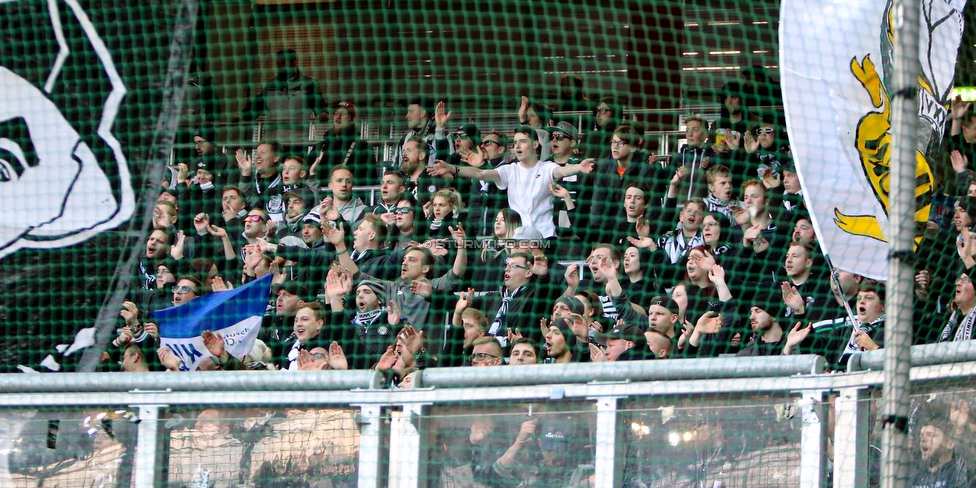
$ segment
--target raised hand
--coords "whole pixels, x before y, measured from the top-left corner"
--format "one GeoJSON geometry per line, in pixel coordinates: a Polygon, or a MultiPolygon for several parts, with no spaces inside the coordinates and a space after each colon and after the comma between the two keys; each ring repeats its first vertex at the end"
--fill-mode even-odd
{"type": "Polygon", "coordinates": [[[703,335],[714,334],[720,331],[722,327],[722,318],[720,314],[717,314],[713,311],[709,311],[699,317],[695,326],[694,330],[703,335]]]}
{"type": "Polygon", "coordinates": [[[207,229],[212,236],[222,239],[228,235],[225,229],[214,225],[209,225],[207,229]]]}
{"type": "Polygon", "coordinates": [[[515,330],[509,329],[507,333],[508,342],[511,343],[518,339],[524,338],[518,328],[513,329],[515,330]]]}
{"type": "Polygon", "coordinates": [[[179,163],[178,166],[179,170],[177,176],[177,183],[186,183],[188,179],[189,169],[188,165],[185,163],[179,163]]]}
{"type": "Polygon", "coordinates": [[[462,161],[473,167],[481,167],[484,163],[487,158],[487,154],[482,148],[478,148],[474,151],[467,151],[463,154],[461,156],[462,161]]]}
{"type": "Polygon", "coordinates": [[[439,101],[435,108],[435,112],[434,117],[436,128],[440,129],[444,128],[446,123],[449,119],[452,112],[446,111],[444,101],[439,101]]]}
{"type": "Polygon", "coordinates": [[[588,346],[590,353],[590,361],[594,363],[604,362],[608,362],[604,349],[597,345],[591,342],[588,346]]]}
{"type": "Polygon", "coordinates": [[[171,349],[167,346],[163,346],[157,349],[157,355],[159,358],[161,364],[169,371],[178,371],[183,363],[181,359],[173,353],[171,349]]]}
{"type": "Polygon", "coordinates": [[[348,361],[339,343],[333,340],[329,347],[329,354],[328,363],[330,368],[334,370],[348,370],[348,361]]]}
{"type": "Polygon", "coordinates": [[[432,295],[433,289],[431,283],[426,279],[422,279],[420,280],[415,280],[411,282],[410,287],[411,292],[422,297],[426,298],[432,295]]]}
{"type": "Polygon", "coordinates": [[[651,251],[656,251],[658,247],[654,239],[648,237],[644,237],[636,238],[631,236],[627,236],[627,241],[632,245],[638,248],[647,249],[651,251]]]}
{"type": "Polygon", "coordinates": [[[195,229],[198,235],[202,235],[208,233],[209,221],[209,216],[204,213],[199,213],[194,217],[193,224],[195,229]]]}
{"type": "Polygon", "coordinates": [[[951,101],[951,115],[953,119],[962,119],[971,106],[971,102],[964,102],[959,94],[951,101]]]}
{"type": "Polygon", "coordinates": [[[773,171],[766,171],[762,177],[762,183],[766,189],[774,189],[782,186],[782,178],[781,173],[773,173],[773,171]]]}
{"type": "Polygon", "coordinates": [[[683,163],[682,165],[678,166],[673,176],[670,181],[670,184],[675,185],[681,180],[685,178],[689,174],[686,168],[683,163]]]}
{"type": "Polygon", "coordinates": [[[380,215],[381,220],[387,225],[391,226],[396,224],[396,215],[391,212],[386,212],[380,215]]]}
{"type": "Polygon", "coordinates": [[[962,173],[966,171],[968,164],[968,157],[964,155],[958,150],[955,150],[951,152],[950,158],[953,170],[957,173],[962,173]]]}
{"type": "Polygon", "coordinates": [[[391,325],[398,325],[401,321],[402,316],[400,309],[395,300],[390,299],[386,308],[387,312],[388,323],[391,325]]]}
{"type": "Polygon", "coordinates": [[[596,161],[593,159],[586,159],[579,163],[579,169],[580,173],[589,174],[595,169],[596,165],[596,161]]]}
{"type": "Polygon", "coordinates": [[[220,358],[225,352],[225,345],[224,340],[221,334],[206,330],[200,335],[208,351],[215,357],[220,358]]]}
{"type": "Polygon", "coordinates": [[[233,290],[233,284],[225,281],[221,276],[217,276],[212,279],[211,287],[212,291],[216,292],[229,290],[233,290]]]}
{"type": "Polygon", "coordinates": [[[708,277],[711,282],[717,285],[725,282],[725,272],[723,267],[717,264],[713,264],[711,268],[708,273],[708,277]]]}
{"type": "Polygon", "coordinates": [[[465,246],[466,236],[465,232],[461,223],[458,222],[456,230],[452,225],[448,228],[453,238],[454,238],[455,244],[459,249],[465,246]]]}
{"type": "Polygon", "coordinates": [[[436,176],[443,176],[454,175],[454,167],[448,164],[442,160],[436,160],[434,164],[427,167],[427,171],[429,175],[436,176]]]}
{"type": "Polygon", "coordinates": [[[523,443],[529,440],[533,435],[534,437],[536,431],[538,422],[538,418],[532,418],[532,419],[524,421],[521,425],[519,432],[516,439],[519,443],[523,443]]]}
{"type": "Polygon", "coordinates": [[[460,314],[470,306],[473,299],[474,293],[474,288],[468,288],[466,292],[461,292],[457,303],[455,307],[455,313],[460,314]]]}
{"type": "Polygon", "coordinates": [[[753,135],[751,131],[745,133],[744,138],[744,145],[746,152],[750,154],[758,150],[760,146],[759,142],[753,135]]]}
{"type": "Polygon", "coordinates": [[[739,149],[742,144],[742,136],[739,132],[731,131],[730,132],[725,139],[725,143],[729,150],[733,151],[739,149]]]}
{"type": "Polygon", "coordinates": [[[803,342],[803,341],[812,331],[812,323],[806,327],[803,327],[801,322],[797,322],[789,333],[787,339],[784,351],[785,354],[790,354],[793,348],[803,342]]]}
{"type": "Polygon", "coordinates": [[[124,319],[127,326],[130,327],[136,326],[138,323],[138,315],[139,311],[137,306],[133,302],[129,301],[124,301],[122,310],[120,312],[120,316],[124,319]]]}
{"type": "Polygon", "coordinates": [[[417,355],[423,348],[423,335],[422,331],[419,331],[411,325],[407,325],[402,331],[398,339],[412,355],[417,355]]]}
{"type": "Polygon", "coordinates": [[[639,237],[648,237],[650,233],[650,225],[648,221],[644,219],[644,214],[641,214],[637,219],[635,225],[635,229],[639,237]]]}
{"type": "Polygon", "coordinates": [[[573,264],[568,266],[564,274],[567,284],[571,287],[576,287],[580,284],[579,267],[577,264],[573,264]]]}
{"type": "Polygon", "coordinates": [[[797,314],[801,314],[805,313],[804,300],[802,296],[795,287],[784,281],[781,285],[782,296],[785,304],[797,314]]]}
{"type": "Polygon", "coordinates": [[[241,148],[236,151],[236,161],[239,168],[242,176],[250,176],[252,167],[252,162],[251,157],[249,153],[245,153],[241,148]]]}
{"type": "Polygon", "coordinates": [[[527,111],[529,104],[529,99],[525,96],[521,96],[521,103],[518,110],[518,117],[520,122],[525,121],[527,122],[527,111]]]}
{"type": "Polygon", "coordinates": [[[339,222],[337,228],[330,225],[325,226],[327,238],[332,245],[337,246],[342,243],[343,243],[345,234],[344,231],[344,226],[342,222],[339,222]]]}
{"type": "Polygon", "coordinates": [[[377,365],[377,370],[384,371],[393,369],[399,357],[396,350],[393,346],[388,346],[387,350],[383,354],[380,360],[377,365]]]}
{"type": "Polygon", "coordinates": [[[450,253],[446,246],[447,240],[437,240],[435,241],[427,241],[428,245],[426,246],[434,257],[445,257],[450,253]]]}
{"type": "Polygon", "coordinates": [[[547,257],[543,255],[539,255],[534,257],[532,268],[532,273],[537,277],[543,277],[548,275],[549,266],[547,257]]]}

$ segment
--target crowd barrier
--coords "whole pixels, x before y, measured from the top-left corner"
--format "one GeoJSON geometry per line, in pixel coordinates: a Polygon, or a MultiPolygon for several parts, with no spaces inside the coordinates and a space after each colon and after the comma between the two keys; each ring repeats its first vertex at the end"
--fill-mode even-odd
{"type": "MultiPolygon", "coordinates": [[[[534,416],[544,423],[575,419],[574,437],[590,453],[564,469],[577,471],[599,487],[616,487],[640,478],[644,486],[774,486],[823,487],[830,476],[834,487],[866,487],[876,458],[870,418],[883,381],[883,350],[854,356],[847,373],[824,374],[822,356],[696,359],[640,362],[432,369],[420,372],[410,390],[386,389],[387,380],[377,371],[158,373],[79,373],[0,376],[0,486],[129,486],[143,487],[166,486],[261,486],[260,477],[318,479],[321,486],[399,487],[466,486],[445,481],[461,475],[437,464],[453,447],[437,436],[450,429],[486,418],[495,426],[514,426],[534,416]]],[[[912,393],[920,404],[937,395],[960,395],[967,399],[976,373],[976,347],[968,342],[913,347],[912,393]]]]}

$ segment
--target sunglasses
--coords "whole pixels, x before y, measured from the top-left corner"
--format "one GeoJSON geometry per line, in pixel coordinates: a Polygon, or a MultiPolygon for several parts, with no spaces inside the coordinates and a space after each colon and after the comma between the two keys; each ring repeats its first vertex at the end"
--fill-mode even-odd
{"type": "Polygon", "coordinates": [[[465,140],[470,139],[470,136],[465,133],[458,133],[454,135],[455,138],[465,140]]]}
{"type": "Polygon", "coordinates": [[[759,128],[761,129],[756,129],[756,134],[758,135],[763,134],[767,135],[771,135],[775,133],[775,129],[773,128],[759,128]]]}
{"type": "Polygon", "coordinates": [[[244,219],[245,222],[263,222],[266,220],[260,215],[247,215],[244,219]]]}
{"type": "Polygon", "coordinates": [[[486,140],[481,143],[481,146],[490,146],[492,145],[501,146],[498,142],[491,140],[486,140]]]}
{"type": "Polygon", "coordinates": [[[391,209],[391,213],[395,214],[396,215],[404,215],[409,213],[413,210],[409,207],[397,207],[393,209],[391,209]]]}
{"type": "Polygon", "coordinates": [[[612,112],[611,109],[607,108],[597,108],[595,112],[600,115],[605,114],[611,113],[612,112]]]}
{"type": "Polygon", "coordinates": [[[565,140],[573,140],[570,136],[562,134],[553,134],[551,137],[552,140],[557,142],[565,140]]]}
{"type": "Polygon", "coordinates": [[[175,286],[171,287],[171,291],[174,293],[178,293],[183,294],[188,293],[192,291],[191,287],[184,285],[182,286],[175,286]]]}

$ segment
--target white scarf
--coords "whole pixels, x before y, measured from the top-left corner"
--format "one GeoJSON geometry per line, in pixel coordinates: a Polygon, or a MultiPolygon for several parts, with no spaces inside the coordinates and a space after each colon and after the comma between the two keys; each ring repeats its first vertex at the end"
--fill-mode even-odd
{"type": "Polygon", "coordinates": [[[973,337],[973,329],[976,322],[976,306],[965,315],[962,324],[957,329],[959,310],[955,310],[951,315],[939,338],[939,342],[971,340],[973,337]],[[950,338],[953,329],[957,330],[951,340],[950,338]]]}

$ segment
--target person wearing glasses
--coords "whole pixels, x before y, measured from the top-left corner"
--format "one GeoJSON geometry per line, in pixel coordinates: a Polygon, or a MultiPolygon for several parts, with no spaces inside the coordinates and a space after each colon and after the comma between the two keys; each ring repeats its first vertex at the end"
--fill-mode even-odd
{"type": "Polygon", "coordinates": [[[551,301],[545,292],[546,288],[539,287],[535,282],[535,276],[532,269],[535,263],[533,255],[525,252],[511,254],[504,264],[503,285],[499,291],[493,291],[472,300],[471,306],[484,312],[489,321],[489,326],[486,335],[497,338],[502,345],[506,345],[509,332],[520,332],[522,336],[540,342],[542,338],[539,330],[535,325],[540,317],[545,316],[551,301]]]}
{"type": "Polygon", "coordinates": [[[591,242],[609,242],[620,233],[628,230],[619,228],[621,224],[613,217],[620,203],[624,201],[626,188],[634,184],[645,184],[649,187],[644,204],[648,207],[659,207],[664,196],[663,191],[658,190],[667,179],[669,169],[658,165],[651,165],[635,159],[635,154],[638,150],[639,136],[636,130],[631,125],[621,125],[613,132],[609,144],[611,151],[610,158],[599,161],[593,173],[589,176],[593,183],[585,186],[591,189],[586,196],[581,197],[583,205],[591,205],[588,221],[592,225],[574,226],[580,237],[591,242]]]}
{"type": "Polygon", "coordinates": [[[268,218],[266,212],[260,208],[253,208],[244,218],[244,231],[242,237],[245,239],[239,243],[238,253],[241,257],[241,263],[243,263],[245,257],[243,251],[246,246],[258,244],[258,240],[267,236],[267,226],[268,218]]]}
{"type": "Polygon", "coordinates": [[[613,97],[605,97],[598,100],[593,110],[593,117],[594,123],[584,139],[580,143],[581,158],[602,160],[610,156],[610,141],[614,132],[624,119],[622,106],[619,100],[613,97]]]}
{"type": "Polygon", "coordinates": [[[790,159],[789,146],[785,136],[785,131],[780,128],[773,117],[765,117],[759,125],[745,135],[743,144],[749,159],[744,169],[746,173],[741,176],[745,178],[760,178],[768,188],[780,187],[782,183],[781,167],[786,165],[790,159]]]}
{"type": "Polygon", "coordinates": [[[470,365],[475,367],[494,366],[501,366],[503,363],[503,353],[502,348],[498,341],[492,337],[483,337],[477,339],[473,342],[472,351],[470,359],[470,365]]]}
{"type": "MultiPolygon", "coordinates": [[[[487,236],[492,235],[492,224],[494,218],[500,210],[507,207],[507,190],[500,189],[489,181],[484,179],[473,179],[468,183],[458,182],[457,185],[462,192],[468,209],[467,225],[475,236],[487,236]]],[[[509,137],[503,133],[496,131],[486,133],[477,146],[472,152],[458,151],[461,158],[462,166],[470,166],[485,170],[494,169],[512,162],[508,151],[509,137]],[[470,157],[476,152],[480,154],[480,158],[470,157]]]]}

